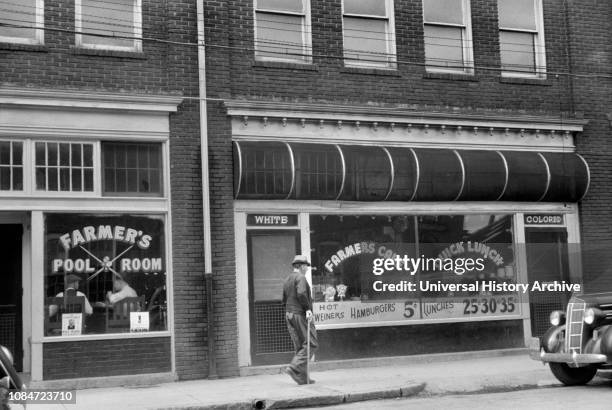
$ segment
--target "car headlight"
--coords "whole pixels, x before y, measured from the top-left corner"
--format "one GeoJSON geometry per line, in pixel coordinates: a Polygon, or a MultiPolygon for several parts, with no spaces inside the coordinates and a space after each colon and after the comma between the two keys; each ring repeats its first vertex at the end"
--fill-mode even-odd
{"type": "Polygon", "coordinates": [[[565,313],[562,311],[552,311],[550,315],[550,322],[553,326],[557,326],[562,325],[565,321],[565,313]]]}
{"type": "Polygon", "coordinates": [[[585,323],[591,325],[601,316],[602,316],[602,312],[598,309],[594,308],[590,308],[585,311],[583,318],[585,323]]]}
{"type": "Polygon", "coordinates": [[[12,354],[10,350],[4,346],[0,346],[1,349],[4,354],[5,355],[6,355],[12,365],[14,365],[14,359],[12,354]]]}

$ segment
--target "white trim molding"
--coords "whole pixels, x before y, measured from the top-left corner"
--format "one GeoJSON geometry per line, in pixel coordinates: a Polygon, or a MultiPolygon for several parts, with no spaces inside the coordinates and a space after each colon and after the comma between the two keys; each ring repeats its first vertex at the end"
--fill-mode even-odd
{"type": "Polygon", "coordinates": [[[479,149],[571,152],[575,151],[575,134],[582,133],[587,120],[572,118],[562,114],[555,116],[518,114],[514,112],[460,112],[418,111],[405,108],[311,104],[291,104],[262,101],[248,101],[226,100],[225,104],[232,126],[232,139],[237,140],[249,140],[324,143],[349,143],[355,145],[379,145],[433,148],[479,149]]]}

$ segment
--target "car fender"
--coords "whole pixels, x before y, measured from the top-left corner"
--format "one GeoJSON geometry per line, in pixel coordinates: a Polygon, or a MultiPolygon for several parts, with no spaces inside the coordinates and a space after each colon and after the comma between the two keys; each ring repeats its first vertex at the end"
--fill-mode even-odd
{"type": "Polygon", "coordinates": [[[560,334],[565,331],[565,325],[561,325],[559,326],[554,326],[548,329],[545,334],[541,338],[541,345],[546,353],[558,353],[563,346],[563,339],[560,334]]]}

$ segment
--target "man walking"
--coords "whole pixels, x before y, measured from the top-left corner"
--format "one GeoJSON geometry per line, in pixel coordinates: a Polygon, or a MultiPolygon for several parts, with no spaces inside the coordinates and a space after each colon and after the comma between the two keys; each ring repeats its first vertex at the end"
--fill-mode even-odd
{"type": "MultiPolygon", "coordinates": [[[[306,279],[305,275],[310,265],[307,257],[303,255],[296,255],[292,262],[293,272],[286,278],[283,288],[283,296],[282,301],[286,311],[286,322],[295,350],[295,354],[290,364],[285,371],[300,385],[308,383],[307,378],[306,369],[309,358],[307,352],[307,340],[308,332],[310,332],[310,352],[311,358],[318,345],[316,330],[312,319],[312,298],[310,286],[306,279]]],[[[314,380],[310,379],[309,383],[314,383],[314,380]]]]}

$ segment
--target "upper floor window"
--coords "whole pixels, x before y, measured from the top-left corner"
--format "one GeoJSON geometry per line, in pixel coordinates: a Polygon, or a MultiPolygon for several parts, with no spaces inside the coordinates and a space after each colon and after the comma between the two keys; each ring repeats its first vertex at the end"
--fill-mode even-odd
{"type": "Polygon", "coordinates": [[[43,42],[44,8],[44,0],[2,0],[0,3],[0,42],[20,43],[29,44],[40,44],[43,42]]]}
{"type": "Polygon", "coordinates": [[[541,77],[545,76],[545,58],[544,33],[542,19],[542,5],[541,0],[498,0],[499,27],[500,33],[500,48],[502,76],[516,76],[541,77]]]}
{"type": "Polygon", "coordinates": [[[395,68],[396,62],[393,4],[393,0],[343,0],[343,25],[344,59],[346,66],[367,66],[387,68],[395,68]]]}
{"type": "Polygon", "coordinates": [[[473,73],[473,54],[472,49],[471,26],[470,4],[469,0],[423,0],[424,18],[424,30],[425,60],[427,71],[458,72],[473,73]]]}
{"type": "Polygon", "coordinates": [[[304,62],[309,63],[312,55],[310,23],[310,11],[309,0],[255,0],[255,55],[257,59],[304,62]]]}
{"type": "Polygon", "coordinates": [[[114,0],[110,2],[106,0],[75,0],[75,16],[76,46],[87,48],[138,51],[142,51],[142,23],[141,0],[114,0]]]}

